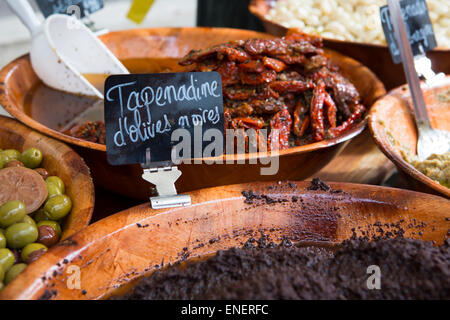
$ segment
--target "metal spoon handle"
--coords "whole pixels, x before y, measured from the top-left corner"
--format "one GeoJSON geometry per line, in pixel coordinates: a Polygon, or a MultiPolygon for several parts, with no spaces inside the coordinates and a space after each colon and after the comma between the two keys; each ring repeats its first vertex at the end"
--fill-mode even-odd
{"type": "Polygon", "coordinates": [[[420,80],[415,69],[414,59],[405,24],[402,14],[399,0],[388,0],[388,5],[391,16],[392,23],[394,27],[394,32],[396,37],[399,42],[399,49],[403,65],[403,68],[408,82],[415,111],[415,118],[417,126],[430,128],[430,123],[422,90],[420,84],[420,80]]]}

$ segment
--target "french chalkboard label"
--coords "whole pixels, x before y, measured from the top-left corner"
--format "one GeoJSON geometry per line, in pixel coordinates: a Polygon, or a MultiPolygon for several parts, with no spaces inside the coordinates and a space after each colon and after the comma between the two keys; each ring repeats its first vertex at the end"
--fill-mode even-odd
{"type": "MultiPolygon", "coordinates": [[[[208,129],[216,129],[223,140],[224,124],[222,88],[221,75],[216,72],[186,72],[178,73],[114,75],[107,78],[105,84],[105,115],[107,158],[110,165],[118,165],[140,163],[146,163],[154,167],[165,165],[172,163],[172,149],[185,138],[173,138],[172,133],[178,128],[177,132],[189,133],[188,148],[177,154],[178,159],[201,158],[204,148],[215,141],[201,138],[208,129]],[[148,153],[151,161],[146,161],[148,153]]],[[[212,156],[220,156],[223,152],[223,146],[219,152],[213,152],[212,156]]]]}
{"type": "Polygon", "coordinates": [[[44,16],[47,17],[53,14],[59,13],[60,14],[70,14],[70,15],[74,13],[69,7],[74,5],[79,7],[80,11],[79,10],[80,15],[79,18],[82,18],[89,14],[93,13],[103,8],[103,0],[37,0],[37,3],[44,16]],[[70,12],[68,12],[68,8],[70,10],[70,12]]]}
{"type": "MultiPolygon", "coordinates": [[[[400,5],[403,18],[405,22],[408,35],[412,49],[413,55],[419,55],[435,48],[437,45],[431,21],[429,17],[427,5],[425,0],[401,0],[400,5]]],[[[401,58],[399,48],[396,40],[388,6],[382,6],[380,10],[381,21],[387,44],[389,48],[393,61],[397,64],[401,62],[401,58]]]]}

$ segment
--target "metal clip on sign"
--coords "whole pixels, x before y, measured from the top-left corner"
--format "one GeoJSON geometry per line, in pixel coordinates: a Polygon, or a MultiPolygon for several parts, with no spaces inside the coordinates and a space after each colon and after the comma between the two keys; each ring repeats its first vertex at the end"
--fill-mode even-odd
{"type": "Polygon", "coordinates": [[[147,181],[155,185],[158,196],[154,197],[150,197],[150,204],[153,209],[159,209],[177,207],[187,206],[191,205],[191,200],[190,195],[178,195],[175,187],[175,183],[182,173],[176,166],[168,166],[164,167],[150,168],[150,150],[147,148],[146,155],[146,164],[142,166],[143,168],[143,173],[142,178],[147,181]]]}
{"type": "Polygon", "coordinates": [[[445,73],[440,73],[436,74],[432,69],[432,63],[430,59],[426,55],[423,49],[423,45],[419,45],[422,54],[418,55],[414,57],[414,64],[416,72],[419,76],[424,78],[426,83],[430,87],[439,82],[445,79],[445,73]]]}

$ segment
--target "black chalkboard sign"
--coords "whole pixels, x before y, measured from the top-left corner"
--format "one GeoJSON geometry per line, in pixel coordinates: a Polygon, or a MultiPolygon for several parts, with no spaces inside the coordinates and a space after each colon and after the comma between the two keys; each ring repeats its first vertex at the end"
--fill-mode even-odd
{"type": "Polygon", "coordinates": [[[69,14],[71,15],[75,12],[69,9],[68,13],[68,8],[74,5],[79,7],[80,11],[79,10],[80,15],[79,18],[82,18],[86,16],[86,14],[90,14],[99,10],[104,7],[103,0],[36,0],[39,7],[45,17],[49,16],[56,13],[65,14],[69,14]]]}
{"type": "MultiPolygon", "coordinates": [[[[110,165],[120,165],[146,162],[146,154],[150,155],[149,164],[155,167],[172,163],[172,150],[179,150],[180,142],[187,143],[188,148],[176,154],[179,159],[201,158],[206,146],[216,142],[214,137],[209,140],[204,138],[204,134],[211,129],[223,139],[224,127],[223,104],[221,76],[216,72],[187,72],[179,73],[115,75],[108,77],[105,83],[105,114],[107,158],[110,165]],[[174,138],[173,134],[176,129],[180,129],[176,133],[188,133],[188,139],[174,138]]],[[[223,147],[220,143],[221,149],[210,156],[220,156],[223,152],[223,147]]]]}
{"type": "MultiPolygon", "coordinates": [[[[403,17],[412,49],[414,55],[419,55],[435,48],[437,45],[431,21],[429,17],[427,5],[425,0],[400,0],[400,5],[403,17]]],[[[389,12],[388,6],[384,6],[380,8],[380,13],[382,25],[386,40],[390,50],[393,61],[397,64],[401,62],[401,58],[399,48],[395,38],[394,31],[389,12]]]]}

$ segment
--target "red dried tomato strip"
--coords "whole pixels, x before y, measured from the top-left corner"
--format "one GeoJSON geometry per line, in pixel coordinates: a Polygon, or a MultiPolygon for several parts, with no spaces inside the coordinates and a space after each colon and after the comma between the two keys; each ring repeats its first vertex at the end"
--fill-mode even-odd
{"type": "Polygon", "coordinates": [[[357,121],[361,118],[365,111],[365,107],[360,104],[358,104],[354,107],[354,111],[350,117],[338,127],[332,128],[329,131],[329,136],[333,138],[342,134],[351,129],[357,121]]]}
{"type": "Polygon", "coordinates": [[[306,90],[314,88],[314,84],[310,82],[306,82],[297,80],[294,80],[290,81],[274,81],[268,85],[273,90],[281,94],[285,94],[286,92],[295,93],[300,93],[306,91],[306,90]]]}
{"type": "Polygon", "coordinates": [[[263,59],[263,63],[265,67],[269,68],[278,72],[284,71],[287,67],[287,65],[283,62],[277,59],[272,58],[268,57],[264,57],[263,59]]]}
{"type": "Polygon", "coordinates": [[[324,102],[327,107],[328,107],[327,113],[327,117],[331,128],[335,128],[336,126],[336,121],[337,107],[331,96],[326,92],[325,93],[325,98],[324,102]]]}
{"type": "Polygon", "coordinates": [[[239,64],[238,67],[241,71],[248,72],[254,72],[258,73],[262,72],[266,69],[262,61],[256,60],[252,60],[245,63],[239,64]]]}
{"type": "MultiPolygon", "coordinates": [[[[291,117],[288,110],[284,108],[284,110],[277,112],[274,116],[270,122],[270,126],[272,130],[278,130],[278,146],[280,150],[289,148],[289,138],[292,121],[291,117]]],[[[269,149],[273,151],[273,144],[275,143],[274,139],[275,135],[272,131],[269,135],[269,149]]]]}
{"type": "Polygon", "coordinates": [[[315,141],[321,141],[324,139],[325,135],[324,123],[323,108],[325,97],[325,84],[323,81],[319,81],[315,88],[313,92],[313,96],[311,102],[310,112],[313,134],[315,141]]]}
{"type": "Polygon", "coordinates": [[[273,70],[265,70],[264,72],[258,73],[241,73],[241,83],[243,84],[254,85],[258,85],[266,83],[269,83],[275,80],[277,75],[275,71],[273,70]]]}

